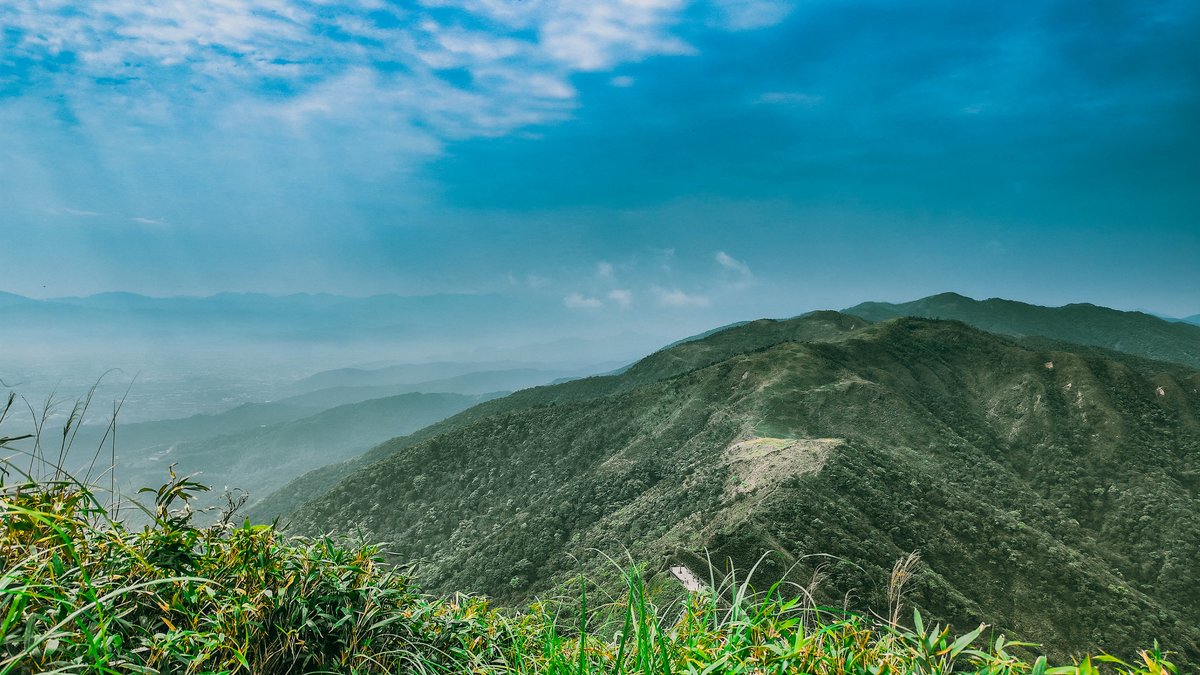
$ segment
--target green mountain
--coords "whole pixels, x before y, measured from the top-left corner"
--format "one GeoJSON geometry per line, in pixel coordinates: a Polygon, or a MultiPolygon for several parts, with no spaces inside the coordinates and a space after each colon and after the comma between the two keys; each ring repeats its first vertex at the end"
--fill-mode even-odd
{"type": "Polygon", "coordinates": [[[954,293],[944,293],[910,302],[897,304],[874,302],[862,303],[843,311],[873,321],[880,321],[903,316],[958,320],[986,331],[1011,336],[1040,336],[1072,343],[1102,347],[1151,359],[1174,362],[1200,369],[1200,326],[1166,320],[1140,312],[1126,312],[1088,304],[1074,304],[1053,308],[994,298],[980,301],[954,293]]]}
{"type": "Polygon", "coordinates": [[[551,589],[581,568],[600,575],[609,565],[599,552],[688,567],[704,577],[703,554],[748,570],[765,550],[776,552],[758,571],[759,578],[785,578],[813,591],[825,605],[886,612],[886,579],[895,559],[918,549],[924,562],[907,598],[928,614],[964,629],[985,620],[1009,635],[1040,641],[1055,655],[1105,648],[1125,655],[1157,638],[1193,663],[1200,654],[1200,378],[1194,371],[1088,348],[1028,345],[950,321],[899,319],[872,325],[854,316],[824,312],[786,321],[757,321],[655,353],[619,375],[532,389],[482,404],[408,437],[387,442],[355,461],[307,475],[261,505],[258,514],[291,506],[279,494],[312,496],[289,520],[298,533],[353,532],[384,542],[398,560],[423,560],[422,576],[433,590],[476,590],[514,604],[551,589]]]}
{"type": "Polygon", "coordinates": [[[325,493],[340,480],[380,460],[433,437],[460,428],[487,416],[563,402],[590,400],[629,390],[639,385],[682,374],[720,361],[740,353],[762,349],[782,342],[820,340],[869,325],[867,321],[833,312],[814,312],[806,316],[804,321],[783,322],[768,320],[739,324],[750,328],[713,334],[702,340],[689,339],[658,351],[612,376],[597,376],[579,379],[560,384],[525,389],[500,399],[492,400],[407,436],[395,438],[343,463],[320,467],[303,475],[269,496],[248,511],[254,519],[263,522],[291,514],[305,502],[325,493]]]}

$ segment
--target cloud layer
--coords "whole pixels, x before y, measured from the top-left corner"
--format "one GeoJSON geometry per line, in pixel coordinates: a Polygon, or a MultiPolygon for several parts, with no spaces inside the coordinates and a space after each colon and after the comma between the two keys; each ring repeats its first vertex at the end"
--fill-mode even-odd
{"type": "Polygon", "coordinates": [[[536,297],[578,321],[667,324],[702,315],[716,322],[878,298],[900,300],[946,290],[1055,303],[1082,300],[1192,315],[1198,283],[1200,150],[1200,9],[1185,0],[1012,3],[738,0],[254,0],[187,3],[159,0],[10,0],[0,3],[0,234],[5,253],[0,289],[44,295],[123,289],[162,294],[231,290],[438,293],[494,290],[536,297]],[[1093,274],[1106,267],[1127,270],[1119,277],[1093,274]]]}
{"type": "MultiPolygon", "coordinates": [[[[695,49],[672,31],[686,18],[687,0],[526,0],[473,0],[457,3],[429,0],[401,7],[377,0],[352,0],[340,3],[302,0],[216,0],[200,3],[99,0],[83,4],[61,0],[15,0],[0,6],[0,24],[4,25],[2,98],[50,87],[84,98],[103,96],[128,103],[138,101],[126,111],[137,124],[169,124],[197,104],[231,124],[248,116],[264,115],[296,129],[312,123],[358,118],[370,108],[380,126],[431,134],[435,141],[504,134],[521,127],[565,118],[578,101],[572,75],[605,70],[652,56],[693,54],[695,49]]],[[[729,2],[730,29],[745,27],[747,17],[782,19],[777,2],[729,2]],[[760,4],[773,10],[755,11],[760,4]]],[[[438,142],[409,141],[407,149],[436,149],[438,142]]]]}

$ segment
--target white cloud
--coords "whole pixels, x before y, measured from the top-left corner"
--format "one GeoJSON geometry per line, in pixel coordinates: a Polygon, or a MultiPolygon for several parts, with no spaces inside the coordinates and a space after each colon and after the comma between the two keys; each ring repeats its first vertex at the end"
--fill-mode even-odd
{"type": "Polygon", "coordinates": [[[656,287],[652,289],[660,305],[668,307],[687,308],[701,308],[710,306],[710,300],[706,296],[698,295],[690,295],[678,289],[667,289],[656,287]]]}
{"type": "Polygon", "coordinates": [[[101,215],[94,211],[77,209],[65,207],[47,208],[47,212],[53,215],[63,215],[75,217],[93,217],[101,215]]]}
{"type": "Polygon", "coordinates": [[[694,48],[663,30],[675,23],[677,14],[687,5],[681,0],[595,0],[588,2],[562,2],[540,27],[540,41],[547,54],[556,61],[574,70],[593,71],[607,69],[620,62],[639,59],[652,54],[693,54],[694,48]]]}
{"type": "Polygon", "coordinates": [[[634,78],[630,76],[626,76],[618,76],[611,78],[610,83],[614,86],[620,88],[627,88],[633,86],[635,82],[634,78]]]}
{"type": "Polygon", "coordinates": [[[572,293],[564,297],[563,303],[567,308],[576,309],[597,309],[603,307],[603,302],[598,298],[587,296],[577,293],[572,293]]]}
{"type": "Polygon", "coordinates": [[[751,270],[747,264],[734,258],[723,251],[717,251],[715,255],[716,262],[724,268],[735,272],[747,278],[752,276],[751,270]]]}
{"type": "Polygon", "coordinates": [[[166,225],[167,223],[165,220],[145,217],[133,217],[129,219],[136,223],[145,225],[158,226],[166,225]]]}
{"type": "MultiPolygon", "coordinates": [[[[355,128],[371,128],[399,145],[390,150],[421,155],[439,150],[441,140],[507,134],[522,127],[564,119],[578,102],[571,78],[577,72],[605,70],[654,55],[693,53],[693,48],[674,34],[691,0],[524,0],[422,0],[402,11],[375,0],[345,0],[330,14],[323,0],[216,0],[194,3],[168,3],[137,0],[11,0],[0,5],[0,22],[19,36],[10,56],[38,64],[61,52],[75,55],[72,68],[33,74],[80,99],[110,98],[141,123],[168,124],[215,108],[217,120],[237,119],[246,110],[273,114],[295,130],[312,121],[353,121],[355,128]],[[370,12],[386,9],[398,15],[395,24],[377,22],[370,12]],[[450,79],[442,73],[450,68],[468,72],[470,80],[450,79]],[[284,84],[269,93],[262,90],[264,79],[284,84]],[[400,67],[385,72],[376,68],[379,62],[392,62],[400,67]]],[[[613,78],[614,86],[628,86],[631,78],[613,78]]]]}
{"type": "Polygon", "coordinates": [[[611,263],[604,261],[599,261],[596,266],[596,276],[602,279],[611,279],[614,275],[614,267],[611,263]]]}
{"type": "Polygon", "coordinates": [[[788,0],[713,0],[719,19],[718,24],[729,30],[751,30],[775,25],[788,16],[794,8],[795,2],[788,0]]]}
{"type": "Polygon", "coordinates": [[[664,249],[652,249],[654,254],[658,259],[658,265],[661,271],[669,274],[672,272],[673,262],[676,256],[676,252],[674,248],[668,248],[664,249]]]}
{"type": "Polygon", "coordinates": [[[255,58],[301,52],[309,35],[305,28],[314,16],[293,0],[218,0],[195,3],[158,3],[133,0],[94,0],[84,5],[68,0],[16,0],[8,8],[4,23],[25,30],[20,47],[39,48],[52,53],[76,52],[85,71],[107,70],[113,76],[150,64],[168,66],[234,58],[235,53],[248,55],[247,64],[261,63],[255,58]]]}
{"type": "Polygon", "coordinates": [[[633,299],[632,292],[626,289],[614,289],[608,293],[607,297],[622,309],[629,309],[632,305],[633,299]]]}
{"type": "Polygon", "coordinates": [[[547,287],[551,284],[549,279],[532,273],[526,275],[522,278],[519,278],[511,272],[506,275],[506,280],[509,285],[515,287],[523,287],[535,290],[539,290],[547,287]]]}
{"type": "Polygon", "coordinates": [[[785,105],[794,105],[806,107],[813,107],[819,104],[824,100],[824,96],[807,94],[802,92],[782,92],[777,91],[763,93],[756,101],[762,104],[785,105]]]}

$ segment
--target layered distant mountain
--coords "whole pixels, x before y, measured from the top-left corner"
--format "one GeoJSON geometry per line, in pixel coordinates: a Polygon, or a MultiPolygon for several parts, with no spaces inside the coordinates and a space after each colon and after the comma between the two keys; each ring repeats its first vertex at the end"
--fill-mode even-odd
{"type": "MultiPolygon", "coordinates": [[[[381,385],[335,386],[281,399],[280,404],[298,406],[318,405],[324,407],[413,392],[434,393],[482,394],[500,391],[513,391],[571,379],[588,370],[548,370],[533,368],[521,368],[508,370],[472,372],[448,378],[417,382],[381,385]]],[[[604,369],[598,366],[593,372],[604,369]]]]}
{"type": "Polygon", "coordinates": [[[1045,307],[1001,299],[976,300],[954,293],[945,293],[909,302],[897,304],[874,302],[862,303],[843,311],[873,321],[879,321],[903,316],[958,320],[986,331],[1013,336],[1039,336],[1084,345],[1093,345],[1152,359],[1176,362],[1200,369],[1200,326],[1164,320],[1146,313],[1120,311],[1089,304],[1072,304],[1061,307],[1045,307]]]}
{"type": "MultiPolygon", "coordinates": [[[[253,360],[258,355],[308,366],[320,364],[450,357],[462,362],[493,362],[489,370],[505,370],[533,365],[573,367],[604,360],[633,358],[663,341],[653,336],[614,329],[600,314],[571,311],[557,295],[494,294],[382,295],[359,297],[322,294],[273,295],[250,293],[224,293],[202,297],[150,297],[129,293],[104,293],[91,296],[35,299],[0,292],[6,328],[0,338],[0,377],[4,377],[6,362],[17,356],[50,354],[60,363],[64,355],[92,357],[84,362],[117,363],[110,355],[176,352],[191,358],[215,353],[253,360]],[[571,326],[575,337],[563,337],[563,325],[571,326]]],[[[461,363],[435,362],[375,374],[380,377],[401,376],[408,382],[446,378],[482,369],[454,370],[461,363]]],[[[322,374],[310,389],[349,385],[338,378],[355,379],[354,368],[322,374]]]]}
{"type": "Polygon", "coordinates": [[[529,365],[513,362],[442,362],[391,365],[376,368],[350,367],[322,371],[301,379],[291,385],[288,389],[294,393],[341,387],[378,387],[426,382],[465,376],[481,372],[495,372],[527,369],[529,365]]]}
{"type": "MultiPolygon", "coordinates": [[[[276,404],[242,407],[230,413],[169,422],[132,426],[130,435],[139,445],[132,445],[124,429],[118,426],[117,479],[129,491],[150,485],[158,485],[166,480],[168,465],[181,474],[199,473],[198,479],[217,490],[226,486],[249,491],[251,505],[298,476],[317,467],[351,458],[388,439],[416,431],[498,395],[476,395],[411,393],[349,404],[302,416],[293,414],[300,408],[276,404]],[[247,427],[239,422],[262,419],[261,423],[247,427]],[[149,444],[155,437],[180,439],[149,444]],[[282,421],[268,422],[273,417],[283,417],[282,421]],[[250,415],[254,411],[268,413],[250,415]]],[[[102,453],[102,462],[107,463],[110,457],[102,453]]]]}
{"type": "MultiPolygon", "coordinates": [[[[514,603],[548,590],[583,568],[602,574],[601,552],[691,568],[704,577],[704,552],[748,570],[764,552],[775,552],[756,574],[814,586],[820,602],[885,611],[884,585],[894,560],[917,549],[925,560],[908,597],[928,615],[966,627],[985,620],[1007,634],[1043,642],[1052,653],[1064,655],[1101,648],[1130,651],[1158,639],[1191,661],[1200,656],[1200,375],[1189,368],[1066,343],[1061,333],[1040,342],[1015,340],[950,321],[902,318],[872,324],[855,316],[824,311],[785,321],[753,321],[657,352],[620,374],[534,388],[477,406],[414,434],[385,443],[356,460],[311,472],[258,506],[257,518],[299,507],[289,520],[299,533],[356,532],[386,542],[399,559],[425,561],[423,577],[434,590],[474,590],[514,603]]],[[[1176,334],[1149,322],[1145,336],[1130,329],[1121,347],[1139,343],[1186,358],[1188,333],[1174,346],[1162,337],[1176,334]]],[[[1125,314],[1092,307],[1102,319],[1125,314]]]]}
{"type": "Polygon", "coordinates": [[[35,331],[43,335],[73,337],[76,341],[99,334],[129,335],[135,333],[153,338],[189,338],[198,334],[208,339],[230,336],[286,342],[387,339],[400,335],[427,334],[430,328],[459,329],[476,326],[470,319],[487,320],[504,312],[520,311],[521,299],[512,296],[458,295],[350,297],[324,294],[299,294],[280,296],[251,293],[225,293],[201,297],[154,297],[114,292],[82,297],[69,297],[35,300],[10,294],[0,295],[0,307],[5,308],[8,330],[35,331]],[[73,331],[85,326],[92,332],[82,335],[73,331]]]}

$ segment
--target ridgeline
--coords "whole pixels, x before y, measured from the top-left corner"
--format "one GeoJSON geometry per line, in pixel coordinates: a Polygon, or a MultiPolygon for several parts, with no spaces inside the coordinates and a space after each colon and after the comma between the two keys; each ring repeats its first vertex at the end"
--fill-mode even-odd
{"type": "Polygon", "coordinates": [[[326,490],[314,480],[312,497],[287,520],[298,533],[355,532],[386,545],[398,561],[420,561],[424,581],[432,590],[484,592],[512,606],[557,588],[580,570],[603,576],[605,554],[626,551],[664,571],[673,564],[699,569],[704,556],[744,571],[773,551],[758,571],[809,588],[819,602],[864,611],[887,611],[885,580],[895,560],[917,549],[926,564],[909,589],[913,603],[930,616],[964,627],[979,621],[1045,645],[1051,655],[1064,658],[1104,649],[1127,655],[1158,638],[1193,660],[1200,658],[1200,472],[1200,376],[1188,369],[1089,348],[1042,349],[953,322],[902,318],[873,325],[852,316],[823,311],[788,321],[755,321],[656,353],[620,374],[535,389],[483,404],[412,436],[392,441],[325,477],[341,480],[326,490]]]}

